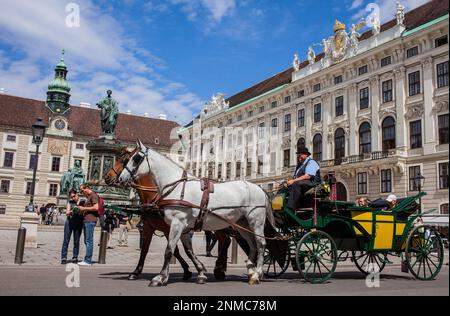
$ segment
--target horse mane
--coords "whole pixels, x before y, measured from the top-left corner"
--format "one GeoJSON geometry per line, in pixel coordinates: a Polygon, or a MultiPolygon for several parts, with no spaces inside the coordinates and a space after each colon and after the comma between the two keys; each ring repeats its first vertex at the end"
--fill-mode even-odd
{"type": "MultiPolygon", "coordinates": [[[[164,159],[172,165],[174,167],[179,169],[180,173],[185,170],[185,169],[178,164],[169,157],[162,154],[153,148],[149,146],[147,149],[152,151],[152,153],[154,153],[159,156],[163,159],[164,159]]],[[[190,173],[186,170],[187,174],[193,177],[194,177],[194,175],[190,173]]]]}

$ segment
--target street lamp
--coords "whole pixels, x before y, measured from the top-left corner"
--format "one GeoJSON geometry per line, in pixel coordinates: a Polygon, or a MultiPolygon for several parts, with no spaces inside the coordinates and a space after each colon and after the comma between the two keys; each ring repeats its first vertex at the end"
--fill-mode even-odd
{"type": "Polygon", "coordinates": [[[39,147],[42,143],[45,133],[45,131],[47,127],[43,121],[42,122],[42,118],[38,118],[37,120],[32,126],[33,143],[36,144],[36,156],[35,163],[33,167],[33,177],[31,186],[30,191],[30,202],[28,208],[28,212],[34,212],[34,199],[35,187],[37,167],[38,163],[39,147]]]}
{"type": "Polygon", "coordinates": [[[421,214],[422,205],[421,200],[421,195],[422,189],[424,185],[425,179],[425,177],[419,172],[414,178],[414,182],[417,189],[418,187],[419,195],[419,208],[418,213],[421,214]]]}

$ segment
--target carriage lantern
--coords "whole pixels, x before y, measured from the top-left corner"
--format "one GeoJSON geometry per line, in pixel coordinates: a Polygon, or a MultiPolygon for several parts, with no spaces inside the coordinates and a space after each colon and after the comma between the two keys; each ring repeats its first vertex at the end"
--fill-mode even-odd
{"type": "MultiPolygon", "coordinates": [[[[424,187],[425,178],[424,176],[419,173],[421,172],[419,172],[414,179],[414,183],[420,194],[422,191],[423,185],[424,187]]],[[[419,211],[418,209],[419,215],[421,212],[422,205],[421,201],[421,197],[419,197],[419,211]]]]}

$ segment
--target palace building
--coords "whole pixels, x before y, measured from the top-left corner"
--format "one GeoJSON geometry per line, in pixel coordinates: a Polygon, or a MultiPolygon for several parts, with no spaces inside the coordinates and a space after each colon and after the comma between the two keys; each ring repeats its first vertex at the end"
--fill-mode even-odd
{"type": "MultiPolygon", "coordinates": [[[[4,94],[0,94],[0,225],[18,226],[21,216],[29,202],[33,168],[37,163],[37,172],[34,203],[38,205],[56,203],[60,191],[59,184],[63,173],[74,166],[75,162],[80,162],[85,174],[89,172],[89,151],[86,146],[89,141],[96,139],[102,135],[99,109],[91,107],[86,103],[79,106],[69,105],[71,88],[67,80],[68,68],[62,57],[55,69],[55,78],[49,83],[46,101],[33,100],[4,94]],[[42,118],[48,127],[40,151],[39,158],[35,155],[36,147],[32,142],[32,136],[31,127],[38,117],[42,118]]],[[[115,134],[116,140],[127,146],[133,146],[138,139],[161,152],[167,154],[175,140],[170,139],[171,132],[177,130],[179,126],[176,122],[146,117],[120,113],[115,134]]],[[[102,168],[102,173],[108,171],[102,168]]]]}
{"type": "Polygon", "coordinates": [[[364,196],[373,200],[393,193],[400,197],[416,194],[418,189],[413,179],[419,174],[425,177],[423,190],[429,193],[422,200],[425,209],[434,209],[443,214],[448,214],[449,192],[449,46],[448,41],[449,1],[433,0],[406,13],[400,3],[392,14],[394,19],[381,25],[377,18],[348,26],[338,20],[330,29],[330,37],[321,41],[323,51],[317,55],[311,45],[303,62],[295,55],[292,67],[226,99],[223,94],[216,94],[195,120],[178,131],[183,144],[186,168],[196,175],[221,180],[246,179],[269,189],[291,176],[296,162],[296,148],[306,146],[320,163],[322,175],[333,170],[336,174],[338,200],[352,200],[364,196]]]}

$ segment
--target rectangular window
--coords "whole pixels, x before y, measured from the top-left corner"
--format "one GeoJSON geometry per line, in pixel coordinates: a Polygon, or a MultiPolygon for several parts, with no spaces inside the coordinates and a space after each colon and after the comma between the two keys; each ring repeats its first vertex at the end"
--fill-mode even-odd
{"type": "Polygon", "coordinates": [[[29,169],[34,170],[35,166],[37,166],[38,158],[39,157],[35,154],[31,154],[30,157],[29,165],[29,169]]]}
{"type": "Polygon", "coordinates": [[[6,205],[2,205],[4,204],[0,205],[0,214],[3,215],[6,213],[6,205]]]}
{"type": "Polygon", "coordinates": [[[298,94],[298,98],[304,97],[305,93],[305,91],[303,90],[298,91],[298,92],[297,96],[298,94]]]}
{"type": "Polygon", "coordinates": [[[383,103],[391,102],[393,99],[393,83],[392,79],[390,80],[389,80],[382,82],[382,99],[383,103]]]}
{"type": "Polygon", "coordinates": [[[409,167],[409,191],[418,191],[418,187],[416,185],[415,181],[415,177],[421,173],[420,166],[411,166],[413,167],[409,167]]]}
{"type": "Polygon", "coordinates": [[[259,126],[259,139],[263,139],[265,136],[265,123],[263,122],[264,123],[260,123],[259,126]]]}
{"type": "Polygon", "coordinates": [[[265,109],[265,108],[266,107],[262,106],[260,107],[259,108],[259,113],[263,113],[265,109]]]}
{"type": "Polygon", "coordinates": [[[344,97],[342,96],[340,96],[335,99],[335,111],[336,117],[338,116],[342,116],[344,113],[344,97]]]}
{"type": "Polygon", "coordinates": [[[390,65],[392,62],[392,57],[390,56],[388,56],[381,59],[381,67],[384,67],[390,65]]]}
{"type": "Polygon", "coordinates": [[[369,88],[367,87],[360,90],[360,109],[365,109],[369,107],[369,88]]]}
{"type": "Polygon", "coordinates": [[[391,169],[387,169],[385,170],[381,170],[381,193],[385,193],[392,192],[392,176],[391,169]]]}
{"type": "Polygon", "coordinates": [[[412,149],[421,148],[422,146],[422,135],[421,124],[421,120],[417,120],[417,121],[410,122],[410,148],[412,149]]]}
{"type": "Polygon", "coordinates": [[[246,175],[247,177],[251,177],[252,171],[252,164],[251,160],[247,160],[246,163],[246,175]]]}
{"type": "Polygon", "coordinates": [[[231,162],[228,162],[226,165],[226,178],[227,180],[231,179],[231,162]]]}
{"type": "Polygon", "coordinates": [[[287,132],[291,130],[291,114],[286,114],[285,117],[284,131],[287,132]]]}
{"type": "MultiPolygon", "coordinates": [[[[26,185],[26,190],[25,194],[28,195],[32,194],[31,193],[31,190],[32,182],[27,182],[26,185]]],[[[36,187],[35,190],[36,192],[36,187]]]]}
{"type": "Polygon", "coordinates": [[[314,107],[314,123],[317,123],[321,121],[321,104],[319,103],[320,104],[315,104],[314,107]]]}
{"type": "Polygon", "coordinates": [[[80,143],[76,143],[76,149],[79,150],[84,150],[84,144],[80,143]]]}
{"type": "Polygon", "coordinates": [[[218,179],[222,179],[222,165],[220,162],[218,165],[218,179]]]}
{"type": "Polygon", "coordinates": [[[273,109],[277,107],[277,101],[273,101],[271,104],[271,108],[273,109]]]}
{"type": "Polygon", "coordinates": [[[58,192],[58,184],[52,183],[51,182],[49,189],[49,196],[52,197],[56,197],[58,192]]]}
{"type": "Polygon", "coordinates": [[[7,141],[10,142],[16,142],[16,136],[14,135],[7,135],[7,141]]]}
{"type": "Polygon", "coordinates": [[[445,163],[439,163],[439,189],[448,189],[449,187],[449,163],[447,162],[443,162],[445,163]]]}
{"type": "Polygon", "coordinates": [[[360,76],[367,73],[368,71],[368,67],[369,66],[365,65],[358,68],[358,73],[360,76]]]}
{"type": "Polygon", "coordinates": [[[339,76],[335,76],[334,79],[334,83],[335,85],[339,84],[343,82],[343,78],[342,75],[337,75],[339,76]]]}
{"type": "Polygon", "coordinates": [[[445,35],[439,38],[435,39],[435,46],[436,48],[444,45],[448,44],[448,37],[449,36],[445,35]]]}
{"type": "Polygon", "coordinates": [[[258,159],[258,173],[259,175],[263,174],[263,156],[259,156],[258,159]]]}
{"type": "Polygon", "coordinates": [[[437,84],[438,88],[449,86],[449,63],[447,60],[446,62],[438,64],[437,67],[437,84]]]}
{"type": "Polygon", "coordinates": [[[291,96],[287,96],[284,98],[284,103],[287,104],[285,103],[290,103],[291,101],[291,96]]]}
{"type": "Polygon", "coordinates": [[[416,71],[416,72],[411,73],[408,75],[409,79],[409,96],[413,96],[421,93],[420,80],[420,71],[416,71]]]}
{"type": "Polygon", "coordinates": [[[238,162],[236,164],[236,178],[241,178],[241,164],[242,163],[238,162]]]}
{"type": "Polygon", "coordinates": [[[305,126],[305,109],[302,109],[298,110],[298,127],[302,127],[305,126]]]}
{"type": "Polygon", "coordinates": [[[12,152],[5,152],[4,155],[4,160],[3,167],[8,168],[12,168],[13,166],[14,157],[14,153],[12,152]]]}
{"type": "Polygon", "coordinates": [[[238,114],[237,121],[242,121],[243,117],[241,113],[239,116],[238,114]]]}
{"type": "Polygon", "coordinates": [[[313,87],[313,92],[317,92],[321,90],[321,85],[319,82],[317,85],[316,83],[313,87]]]}
{"type": "Polygon", "coordinates": [[[52,160],[51,171],[54,172],[58,172],[60,171],[60,167],[61,159],[60,157],[53,157],[52,160]]]}
{"type": "Polygon", "coordinates": [[[279,119],[275,118],[273,120],[272,118],[271,127],[271,133],[272,135],[276,135],[278,131],[278,120],[279,119]]]}
{"type": "Polygon", "coordinates": [[[285,168],[289,168],[290,166],[290,149],[286,149],[288,150],[284,150],[283,161],[283,167],[285,168]]]}
{"type": "MultiPolygon", "coordinates": [[[[440,208],[440,214],[445,215],[445,214],[449,214],[449,203],[445,203],[441,205],[440,208]]],[[[1,209],[1,204],[0,206],[0,211],[1,209]]]]}
{"type": "Polygon", "coordinates": [[[358,173],[358,194],[360,195],[367,194],[367,182],[368,184],[367,177],[367,173],[365,172],[361,173],[358,173]]]}
{"type": "Polygon", "coordinates": [[[449,144],[449,114],[446,114],[438,116],[438,126],[439,140],[439,144],[449,144]]]}
{"type": "Polygon", "coordinates": [[[248,113],[248,117],[252,117],[253,115],[253,111],[248,111],[247,115],[248,113]]]}
{"type": "Polygon", "coordinates": [[[415,56],[418,55],[419,51],[418,53],[418,46],[414,46],[416,47],[413,47],[407,50],[407,58],[410,58],[415,56]]]}
{"type": "Polygon", "coordinates": [[[10,180],[1,180],[0,185],[0,193],[9,193],[10,187],[10,180]]]}

